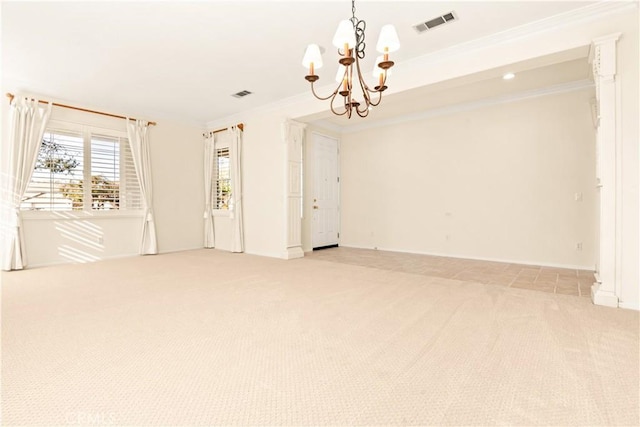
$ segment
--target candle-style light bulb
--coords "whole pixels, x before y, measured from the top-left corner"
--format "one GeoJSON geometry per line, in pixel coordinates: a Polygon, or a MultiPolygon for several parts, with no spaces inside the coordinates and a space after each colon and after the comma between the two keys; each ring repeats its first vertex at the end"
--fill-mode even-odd
{"type": "Polygon", "coordinates": [[[397,33],[394,26],[390,24],[387,24],[382,27],[378,41],[376,46],[376,50],[381,53],[385,55],[384,61],[388,61],[388,54],[395,51],[399,49],[400,45],[397,33]]]}
{"type": "Polygon", "coordinates": [[[310,44],[307,48],[304,55],[302,63],[304,67],[309,69],[309,75],[314,75],[316,67],[318,69],[322,67],[323,63],[321,54],[319,46],[316,44],[310,44]]]}
{"type": "Polygon", "coordinates": [[[345,50],[344,55],[347,55],[347,51],[349,50],[349,47],[355,47],[356,42],[355,33],[354,29],[353,24],[350,20],[342,20],[339,24],[335,34],[332,42],[335,47],[339,49],[344,48],[345,50]]]}

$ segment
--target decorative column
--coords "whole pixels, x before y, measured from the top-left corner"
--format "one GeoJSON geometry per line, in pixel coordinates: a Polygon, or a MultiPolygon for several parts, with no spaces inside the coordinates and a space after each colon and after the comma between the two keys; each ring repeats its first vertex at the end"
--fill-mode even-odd
{"type": "Polygon", "coordinates": [[[303,171],[303,149],[306,124],[299,123],[291,120],[286,120],[282,126],[283,138],[286,145],[286,174],[285,178],[286,186],[286,248],[282,257],[285,259],[291,259],[304,257],[304,252],[302,248],[302,205],[303,201],[302,197],[303,179],[302,175],[303,171]]]}
{"type": "Polygon", "coordinates": [[[618,196],[617,167],[620,154],[620,136],[617,129],[618,118],[617,103],[616,60],[616,43],[620,36],[620,32],[593,40],[590,51],[589,58],[592,68],[596,90],[596,183],[599,195],[599,251],[597,259],[596,283],[590,288],[593,304],[618,307],[619,289],[619,260],[620,224],[617,220],[618,208],[618,196]]]}

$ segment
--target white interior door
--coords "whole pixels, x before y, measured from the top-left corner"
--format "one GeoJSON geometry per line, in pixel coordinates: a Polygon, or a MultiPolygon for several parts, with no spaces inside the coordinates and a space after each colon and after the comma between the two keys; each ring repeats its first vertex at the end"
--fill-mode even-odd
{"type": "Polygon", "coordinates": [[[312,245],[314,249],[338,244],[339,232],[339,186],[338,163],[338,141],[333,138],[313,133],[313,174],[314,178],[312,210],[313,214],[312,227],[312,245]]]}

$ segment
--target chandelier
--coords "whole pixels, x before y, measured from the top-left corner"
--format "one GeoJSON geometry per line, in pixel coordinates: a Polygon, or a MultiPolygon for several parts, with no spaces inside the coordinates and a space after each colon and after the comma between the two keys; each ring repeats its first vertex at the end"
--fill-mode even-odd
{"type": "Polygon", "coordinates": [[[365,58],[365,36],[366,22],[355,17],[355,0],[352,0],[352,18],[340,22],[332,42],[338,50],[339,58],[339,67],[336,79],[338,86],[329,96],[323,97],[317,94],[314,87],[314,83],[319,80],[319,76],[315,74],[315,70],[321,68],[323,64],[320,48],[317,44],[310,44],[307,48],[301,64],[310,71],[304,78],[310,82],[313,95],[318,99],[323,100],[331,99],[330,104],[331,111],[338,116],[345,115],[350,119],[354,111],[361,117],[366,117],[371,109],[380,103],[383,91],[387,89],[386,81],[394,62],[389,60],[389,53],[398,50],[400,45],[394,25],[383,25],[375,50],[383,54],[376,59],[373,74],[378,83],[372,90],[364,80],[359,61],[365,58]],[[353,94],[356,87],[360,87],[359,94],[363,102],[359,102],[353,94]]]}

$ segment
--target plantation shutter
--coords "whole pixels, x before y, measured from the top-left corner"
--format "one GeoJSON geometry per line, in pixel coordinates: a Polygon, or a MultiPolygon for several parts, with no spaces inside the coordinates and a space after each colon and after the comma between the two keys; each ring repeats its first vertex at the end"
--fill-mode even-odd
{"type": "Polygon", "coordinates": [[[59,211],[82,210],[84,194],[83,183],[83,137],[80,132],[48,130],[44,134],[33,175],[21,202],[20,209],[25,210],[48,210],[59,211]]]}
{"type": "Polygon", "coordinates": [[[133,157],[128,139],[124,138],[120,138],[121,156],[121,163],[123,171],[122,178],[124,191],[122,208],[129,210],[140,210],[143,208],[141,190],[135,168],[133,157]]]}
{"type": "Polygon", "coordinates": [[[91,210],[124,210],[141,209],[141,194],[130,148],[126,138],[93,134],[91,140],[91,210]]]}
{"type": "Polygon", "coordinates": [[[215,209],[224,210],[229,210],[229,200],[231,196],[230,179],[230,168],[229,147],[225,147],[216,149],[216,194],[215,209]]]}

